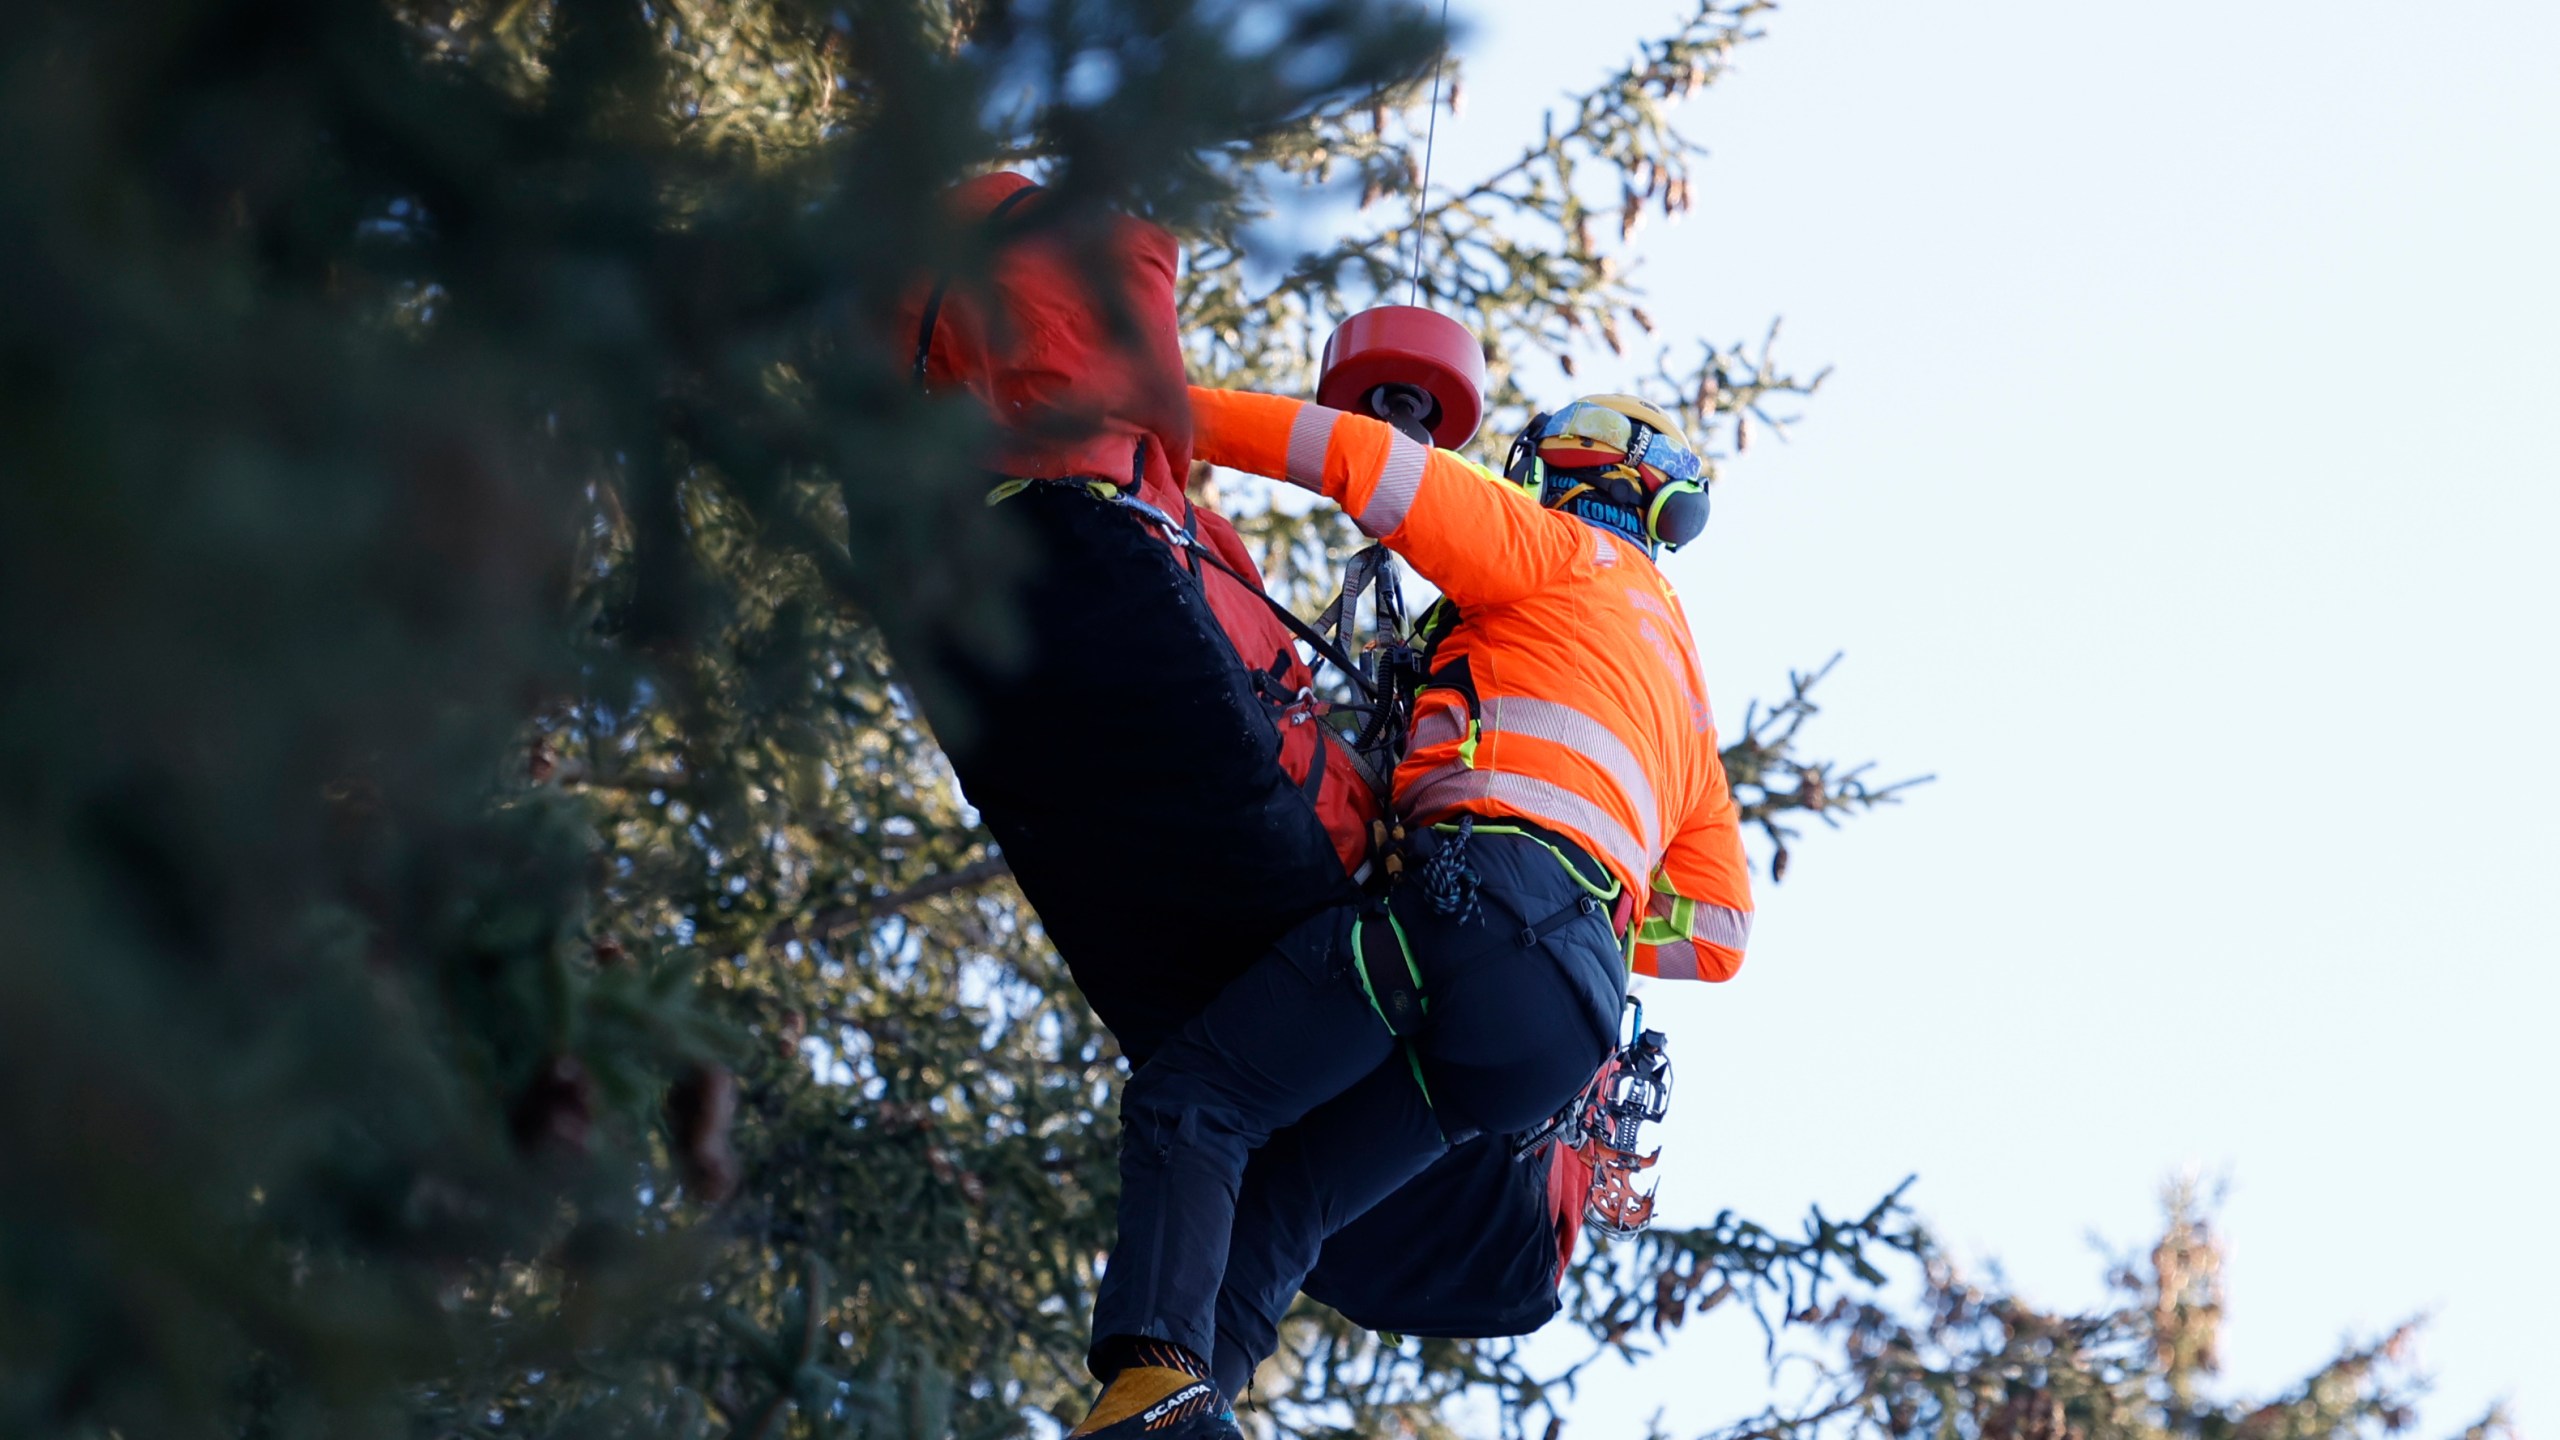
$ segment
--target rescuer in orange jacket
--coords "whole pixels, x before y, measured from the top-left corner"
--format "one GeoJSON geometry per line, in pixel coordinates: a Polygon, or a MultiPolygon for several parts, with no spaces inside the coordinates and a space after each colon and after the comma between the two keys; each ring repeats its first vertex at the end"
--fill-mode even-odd
{"type": "Polygon", "coordinates": [[[1573,1098],[1612,1046],[1628,971],[1721,981],[1739,967],[1751,917],[1746,866],[1690,630],[1653,554],[1696,535],[1706,507],[1697,458],[1670,417],[1631,396],[1597,396],[1531,422],[1502,477],[1369,418],[1266,395],[1192,391],[1196,456],[1318,490],[1442,589],[1456,616],[1437,636],[1392,800],[1406,836],[1406,877],[1384,896],[1303,923],[1137,1070],[1124,1095],[1120,1236],[1097,1299],[1092,1367],[1107,1386],[1076,1435],[1183,1440],[1234,1433],[1222,1410],[1275,1343],[1277,1322],[1329,1236],[1468,1135],[1526,1130],[1573,1098]]]}
{"type": "Polygon", "coordinates": [[[1705,497],[1685,436],[1664,412],[1632,396],[1596,396],[1534,420],[1502,478],[1453,453],[1420,446],[1383,423],[1277,397],[1194,389],[1199,458],[1296,483],[1338,502],[1362,530],[1405,557],[1457,607],[1460,623],[1433,650],[1434,668],[1393,786],[1396,808],[1409,822],[1428,823],[1461,813],[1531,820],[1573,838],[1646,904],[1634,969],[1668,978],[1726,980],[1740,966],[1750,915],[1748,874],[1691,631],[1674,591],[1651,560],[1658,543],[1683,544],[1703,525],[1705,497]],[[1653,463],[1626,457],[1639,444],[1653,463]]]}

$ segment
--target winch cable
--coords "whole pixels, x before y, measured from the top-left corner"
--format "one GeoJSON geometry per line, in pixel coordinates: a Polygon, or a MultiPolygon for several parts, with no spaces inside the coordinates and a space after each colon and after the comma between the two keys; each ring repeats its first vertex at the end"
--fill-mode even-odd
{"type": "Polygon", "coordinates": [[[1415,193],[1412,220],[1413,236],[1409,304],[1418,305],[1422,247],[1423,216],[1436,148],[1436,129],[1441,100],[1442,78],[1448,51],[1447,36],[1449,0],[1442,0],[1439,21],[1442,40],[1435,61],[1429,115],[1426,132],[1426,150],[1421,182],[1415,193]]]}

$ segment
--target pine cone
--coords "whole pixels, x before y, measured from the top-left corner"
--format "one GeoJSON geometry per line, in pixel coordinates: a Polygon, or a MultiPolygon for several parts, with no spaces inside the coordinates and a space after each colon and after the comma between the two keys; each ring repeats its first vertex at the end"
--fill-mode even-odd
{"type": "Polygon", "coordinates": [[[510,1131],[520,1153],[556,1152],[583,1155],[590,1149],[597,1090],[585,1066],[573,1056],[561,1055],[546,1061],[534,1080],[518,1098],[510,1113],[510,1131]]]}
{"type": "Polygon", "coordinates": [[[707,1205],[718,1206],[733,1196],[740,1182],[742,1166],[731,1144],[731,1129],[739,1102],[736,1078],[722,1066],[705,1063],[694,1066],[670,1088],[665,1107],[666,1120],[673,1138],[675,1159],[684,1183],[707,1205]]]}

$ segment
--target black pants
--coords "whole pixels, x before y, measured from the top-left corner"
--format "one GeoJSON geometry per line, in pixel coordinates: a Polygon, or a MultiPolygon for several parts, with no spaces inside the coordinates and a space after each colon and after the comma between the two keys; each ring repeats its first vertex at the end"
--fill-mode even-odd
{"type": "Polygon", "coordinates": [[[1582,907],[1583,890],[1552,853],[1529,838],[1478,834],[1467,855],[1480,881],[1480,915],[1442,915],[1416,882],[1398,887],[1384,909],[1339,906],[1302,923],[1139,1068],[1125,1091],[1119,1239],[1096,1302],[1096,1342],[1119,1334],[1170,1340],[1212,1359],[1218,1381],[1231,1395],[1275,1344],[1278,1320],[1314,1266],[1325,1240],[1441,1157],[1455,1139],[1521,1130],[1551,1115],[1588,1082],[1613,1040],[1625,964],[1604,915],[1582,907]],[[1387,1029],[1360,982],[1354,945],[1401,968],[1394,926],[1400,925],[1430,1008],[1408,1051],[1387,1029]]]}
{"type": "Polygon", "coordinates": [[[951,696],[931,716],[970,802],[978,808],[1078,985],[1134,1064],[1142,1063],[1289,928],[1309,915],[1358,898],[1315,811],[1275,760],[1281,744],[1270,711],[1200,593],[1204,584],[1235,585],[1214,571],[1197,578],[1136,517],[1068,487],[1047,486],[1007,499],[998,513],[1016,523],[1033,564],[1006,607],[1019,626],[1019,649],[1002,660],[954,646],[934,654],[951,696]]]}
{"type": "MultiPolygon", "coordinates": [[[[1209,612],[1197,578],[1132,516],[1063,488],[1042,487],[1000,506],[1031,564],[1021,583],[1001,598],[1017,642],[1002,659],[937,635],[914,657],[943,682],[918,686],[958,773],[1084,993],[1139,1068],[1305,917],[1358,900],[1301,788],[1276,765],[1279,737],[1243,663],[1209,612]]],[[[1556,1313],[1559,1240],[1547,1184],[1552,1152],[1516,1163],[1498,1131],[1461,1144],[1328,1240],[1304,1290],[1365,1327],[1421,1335],[1525,1335],[1556,1313]]]]}

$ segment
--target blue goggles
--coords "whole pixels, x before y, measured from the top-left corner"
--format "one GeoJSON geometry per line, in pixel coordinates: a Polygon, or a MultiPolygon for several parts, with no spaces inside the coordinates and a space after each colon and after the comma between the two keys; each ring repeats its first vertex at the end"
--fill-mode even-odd
{"type": "Polygon", "coordinates": [[[1617,410],[1589,402],[1577,401],[1549,417],[1533,438],[1541,442],[1553,439],[1580,440],[1595,448],[1615,450],[1627,458],[1625,463],[1648,466],[1662,475],[1665,483],[1697,482],[1704,468],[1698,456],[1661,432],[1617,410]]]}

